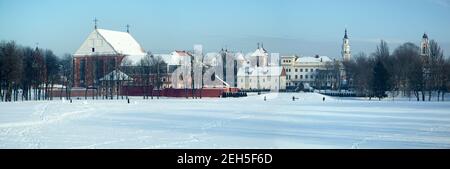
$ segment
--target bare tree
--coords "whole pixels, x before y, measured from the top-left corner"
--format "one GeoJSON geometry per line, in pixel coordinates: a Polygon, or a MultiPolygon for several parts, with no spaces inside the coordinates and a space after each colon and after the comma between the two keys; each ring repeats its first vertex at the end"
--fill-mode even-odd
{"type": "Polygon", "coordinates": [[[23,91],[22,96],[22,100],[30,100],[31,98],[31,93],[34,76],[34,71],[32,66],[33,64],[33,53],[34,53],[33,49],[29,47],[26,47],[22,49],[23,51],[23,62],[22,60],[23,66],[22,65],[23,68],[21,82],[21,87],[23,91]]]}
{"type": "Polygon", "coordinates": [[[379,45],[378,45],[376,50],[373,54],[373,55],[377,60],[382,61],[387,61],[390,55],[389,48],[387,42],[383,40],[381,40],[379,45]]]}
{"type": "Polygon", "coordinates": [[[389,47],[386,41],[382,40],[381,40],[379,45],[378,45],[376,50],[372,55],[375,59],[375,66],[379,62],[384,65],[378,65],[387,71],[386,73],[387,73],[385,78],[386,82],[386,90],[390,91],[391,94],[393,99],[397,94],[398,88],[396,80],[398,80],[394,77],[395,67],[394,69],[395,58],[390,55],[390,52],[389,47]]]}
{"type": "Polygon", "coordinates": [[[351,79],[352,88],[355,89],[356,94],[359,96],[367,96],[371,97],[372,96],[370,88],[373,75],[371,70],[373,69],[373,59],[368,57],[365,53],[362,52],[355,55],[352,60],[345,62],[344,63],[345,68],[348,79],[351,79]]]}
{"type": "MultiPolygon", "coordinates": [[[[150,84],[150,78],[152,70],[151,70],[153,54],[149,53],[140,61],[139,65],[140,69],[140,76],[143,86],[144,95],[144,99],[148,99],[148,92],[150,84]]],[[[151,90],[153,90],[152,88],[151,90]]],[[[152,97],[153,99],[153,96],[152,97]]]]}
{"type": "Polygon", "coordinates": [[[441,81],[440,85],[441,97],[441,101],[444,101],[444,97],[446,92],[450,91],[450,57],[447,57],[447,60],[446,58],[442,67],[440,76],[441,81]]]}
{"type": "Polygon", "coordinates": [[[42,98],[42,85],[44,84],[46,76],[46,68],[45,59],[42,50],[41,50],[38,48],[36,48],[33,53],[33,62],[32,69],[34,73],[33,85],[34,91],[34,99],[37,100],[41,100],[42,98]]]}
{"type": "Polygon", "coordinates": [[[443,51],[435,40],[431,40],[429,45],[430,49],[430,54],[429,58],[430,70],[429,81],[427,82],[428,90],[428,100],[431,101],[432,93],[436,91],[437,93],[437,100],[439,101],[441,90],[439,90],[441,87],[445,79],[444,75],[444,71],[443,67],[445,62],[443,51]]]}
{"type": "Polygon", "coordinates": [[[14,41],[8,42],[0,42],[0,61],[1,65],[0,65],[2,93],[2,100],[7,101],[17,101],[17,93],[19,86],[22,74],[22,61],[23,54],[14,41]]]}
{"type": "Polygon", "coordinates": [[[159,56],[156,57],[152,55],[151,60],[152,73],[154,76],[152,77],[154,77],[152,81],[153,86],[155,86],[158,92],[157,97],[157,99],[159,99],[160,91],[163,84],[162,74],[165,74],[167,70],[166,65],[167,67],[167,65],[161,57],[159,56]]]}
{"type": "MultiPolygon", "coordinates": [[[[123,73],[128,74],[129,74],[130,70],[131,70],[133,65],[132,64],[131,60],[127,59],[129,58],[124,58],[121,63],[120,69],[123,73]]],[[[124,85],[126,87],[125,92],[125,98],[128,99],[128,92],[129,80],[127,76],[122,75],[122,76],[119,77],[121,82],[120,85],[120,86],[122,89],[124,85]]],[[[121,98],[124,99],[123,96],[122,91],[121,96],[121,98]]]]}
{"type": "Polygon", "coordinates": [[[44,57],[45,55],[46,72],[45,93],[46,99],[48,99],[52,100],[53,98],[52,96],[54,84],[58,81],[59,63],[58,57],[54,55],[52,51],[47,49],[45,52],[44,57]]]}
{"type": "Polygon", "coordinates": [[[60,60],[61,70],[60,68],[61,81],[62,79],[61,83],[64,87],[65,85],[65,93],[66,99],[70,99],[70,97],[71,93],[70,93],[73,83],[72,85],[73,73],[73,58],[71,54],[64,54],[63,58],[60,60]]]}

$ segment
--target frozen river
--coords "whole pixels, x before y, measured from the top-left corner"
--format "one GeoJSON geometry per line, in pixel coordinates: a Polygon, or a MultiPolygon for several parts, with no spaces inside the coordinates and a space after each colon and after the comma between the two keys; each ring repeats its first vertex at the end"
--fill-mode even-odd
{"type": "Polygon", "coordinates": [[[53,101],[40,101],[5,103],[0,103],[0,148],[346,148],[450,148],[450,102],[426,102],[392,101],[388,99],[384,101],[371,101],[352,99],[342,99],[327,97],[324,103],[321,95],[313,93],[295,93],[297,94],[269,94],[242,98],[210,99],[179,99],[169,98],[146,100],[132,97],[130,105],[124,100],[75,100],[71,103],[57,99],[53,101]],[[301,99],[292,102],[293,95],[301,99]]]}

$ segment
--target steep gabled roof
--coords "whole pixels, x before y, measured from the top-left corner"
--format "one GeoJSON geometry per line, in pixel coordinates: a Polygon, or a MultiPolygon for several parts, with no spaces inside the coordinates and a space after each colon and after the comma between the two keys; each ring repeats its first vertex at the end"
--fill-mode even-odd
{"type": "Polygon", "coordinates": [[[102,29],[95,29],[88,37],[78,50],[73,54],[76,56],[80,56],[103,55],[110,55],[119,54],[127,56],[137,56],[135,57],[145,56],[146,54],[142,47],[140,45],[129,33],[125,32],[121,32],[102,29]],[[90,49],[95,48],[95,51],[90,49]]]}
{"type": "Polygon", "coordinates": [[[251,56],[253,57],[260,56],[268,56],[268,55],[267,51],[263,48],[259,48],[254,51],[256,52],[253,52],[251,56]]]}
{"type": "Polygon", "coordinates": [[[98,32],[106,41],[108,43],[113,47],[115,51],[121,54],[126,55],[145,55],[145,53],[143,49],[140,45],[129,33],[125,32],[114,31],[102,29],[97,29],[98,32]]]}

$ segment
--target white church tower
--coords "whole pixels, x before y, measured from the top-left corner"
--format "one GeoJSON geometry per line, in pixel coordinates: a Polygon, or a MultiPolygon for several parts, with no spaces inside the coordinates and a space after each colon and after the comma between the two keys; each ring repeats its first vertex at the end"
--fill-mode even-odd
{"type": "Polygon", "coordinates": [[[421,47],[420,50],[421,57],[422,56],[429,56],[430,52],[429,43],[428,35],[425,33],[424,33],[420,47],[421,47]]]}
{"type": "Polygon", "coordinates": [[[342,54],[341,52],[344,61],[349,61],[351,58],[351,53],[349,41],[347,33],[347,29],[345,29],[345,34],[343,39],[342,50],[342,54]]]}

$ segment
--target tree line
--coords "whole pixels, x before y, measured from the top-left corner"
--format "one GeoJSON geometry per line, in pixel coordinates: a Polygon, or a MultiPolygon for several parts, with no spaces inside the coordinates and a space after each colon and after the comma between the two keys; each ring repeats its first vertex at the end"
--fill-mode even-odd
{"type": "Polygon", "coordinates": [[[383,39],[377,47],[376,51],[369,56],[363,52],[359,53],[350,60],[342,62],[345,71],[345,75],[349,81],[349,88],[354,90],[359,96],[383,98],[390,97],[394,98],[400,96],[414,98],[418,101],[430,101],[434,98],[438,101],[444,101],[445,95],[450,89],[450,59],[443,56],[443,51],[435,40],[430,41],[426,54],[421,53],[421,49],[415,44],[408,42],[401,45],[394,50],[391,54],[388,45],[383,39]]]}
{"type": "MultiPolygon", "coordinates": [[[[427,55],[422,55],[420,47],[410,42],[402,44],[391,53],[388,44],[382,40],[374,52],[369,55],[362,52],[355,55],[351,60],[342,62],[335,60],[325,65],[326,69],[319,72],[315,82],[321,86],[330,81],[333,89],[345,89],[354,90],[357,95],[371,98],[375,97],[381,99],[387,97],[394,99],[399,96],[413,98],[418,101],[434,100],[443,101],[446,93],[450,90],[450,59],[445,57],[437,41],[431,40],[429,44],[429,49],[427,55]]],[[[53,100],[52,91],[56,85],[61,87],[61,92],[66,92],[65,96],[69,99],[73,81],[73,60],[72,55],[68,54],[58,57],[50,50],[17,45],[14,41],[0,41],[0,101],[39,100],[53,100]]],[[[168,75],[167,65],[161,57],[156,57],[150,53],[136,65],[131,65],[128,60],[123,60],[121,64],[113,64],[112,70],[119,70],[135,78],[131,83],[125,79],[118,79],[104,83],[99,82],[105,73],[101,62],[96,61],[93,67],[92,76],[95,77],[94,88],[97,88],[97,97],[99,88],[110,92],[104,93],[105,98],[113,99],[112,88],[116,88],[117,98],[123,85],[144,87],[144,98],[149,98],[148,92],[153,97],[153,88],[160,90],[163,84],[163,77],[168,75]]]]}
{"type": "Polygon", "coordinates": [[[70,87],[72,72],[72,57],[69,53],[60,58],[54,54],[52,50],[27,47],[18,45],[13,41],[0,41],[0,97],[1,101],[35,100],[49,100],[53,99],[51,92],[55,84],[63,84],[70,87]]]}
{"type": "MultiPolygon", "coordinates": [[[[69,54],[65,54],[62,56],[57,56],[49,49],[43,49],[17,45],[14,41],[0,41],[0,100],[6,102],[23,100],[51,100],[55,97],[52,94],[54,89],[58,89],[60,100],[63,96],[67,99],[70,99],[73,86],[73,56],[69,54]]],[[[144,99],[153,98],[153,94],[159,97],[164,81],[163,79],[167,79],[167,65],[161,57],[149,53],[135,65],[125,58],[121,63],[108,63],[116,59],[102,60],[98,57],[92,57],[92,61],[88,63],[80,64],[85,68],[89,67],[92,71],[88,72],[83,71],[84,77],[89,76],[93,77],[93,82],[88,86],[87,82],[84,82],[86,87],[84,99],[87,99],[88,89],[92,91],[92,99],[98,99],[99,96],[104,99],[114,99],[113,93],[115,93],[117,99],[124,97],[120,90],[124,87],[141,87],[144,91],[144,99]],[[115,72],[110,79],[102,81],[102,77],[111,72],[115,72]],[[124,76],[118,73],[123,72],[134,80],[131,81],[124,76]],[[153,93],[153,88],[157,89],[157,93],[153,93]]]]}

